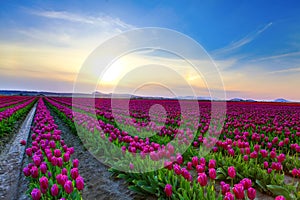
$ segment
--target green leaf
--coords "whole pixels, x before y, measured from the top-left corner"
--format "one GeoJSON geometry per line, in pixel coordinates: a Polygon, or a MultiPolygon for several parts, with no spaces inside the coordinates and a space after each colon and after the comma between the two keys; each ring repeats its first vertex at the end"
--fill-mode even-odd
{"type": "Polygon", "coordinates": [[[291,199],[290,194],[290,192],[285,188],[281,186],[275,185],[267,185],[268,190],[269,190],[275,195],[282,195],[288,200],[290,200],[291,199]]]}
{"type": "Polygon", "coordinates": [[[145,185],[141,186],[141,188],[147,192],[152,194],[156,194],[156,189],[149,186],[143,186],[145,185]]]}
{"type": "Polygon", "coordinates": [[[142,191],[139,187],[135,186],[131,185],[133,186],[129,186],[128,189],[133,191],[139,194],[145,195],[144,194],[143,189],[142,191]]]}
{"type": "Polygon", "coordinates": [[[258,186],[260,186],[261,189],[266,192],[267,191],[266,186],[265,184],[258,180],[254,181],[256,182],[258,186]]]}

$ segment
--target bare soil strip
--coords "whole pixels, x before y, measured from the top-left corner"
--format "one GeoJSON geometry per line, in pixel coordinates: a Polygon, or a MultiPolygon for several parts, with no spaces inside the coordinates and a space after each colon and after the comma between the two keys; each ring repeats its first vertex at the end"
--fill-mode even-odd
{"type": "Polygon", "coordinates": [[[22,168],[22,163],[26,147],[21,145],[20,142],[22,139],[27,141],[29,136],[31,124],[35,113],[36,106],[35,104],[29,113],[23,123],[17,134],[14,135],[10,142],[7,143],[4,148],[1,152],[0,159],[0,199],[14,199],[18,192],[17,187],[18,189],[18,182],[22,171],[21,166],[22,168]]]}

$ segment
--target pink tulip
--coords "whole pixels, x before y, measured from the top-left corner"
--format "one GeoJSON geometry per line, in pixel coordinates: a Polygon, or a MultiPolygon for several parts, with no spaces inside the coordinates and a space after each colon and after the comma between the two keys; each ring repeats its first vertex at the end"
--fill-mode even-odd
{"type": "Polygon", "coordinates": [[[285,197],[283,196],[278,196],[274,199],[277,200],[285,200],[285,197]]]}
{"type": "Polygon", "coordinates": [[[216,166],[216,160],[212,159],[210,160],[209,161],[208,167],[211,168],[215,168],[216,166]]]}
{"type": "Polygon", "coordinates": [[[30,169],[27,167],[26,166],[23,170],[24,175],[27,177],[31,175],[30,169]]]}
{"type": "Polygon", "coordinates": [[[172,195],[172,185],[168,184],[167,183],[164,189],[164,191],[167,197],[171,197],[172,195]]]}
{"type": "Polygon", "coordinates": [[[228,192],[227,191],[223,199],[224,200],[234,200],[234,195],[232,193],[228,192]]]}
{"type": "Polygon", "coordinates": [[[245,191],[246,190],[252,186],[252,181],[250,179],[246,178],[242,179],[240,182],[244,187],[245,191]]]}
{"type": "Polygon", "coordinates": [[[61,153],[60,149],[55,149],[54,152],[55,157],[58,157],[56,158],[61,157],[62,154],[61,153]]]}
{"type": "Polygon", "coordinates": [[[204,173],[199,173],[198,176],[197,180],[199,184],[203,187],[207,185],[207,175],[204,173]]]}
{"type": "Polygon", "coordinates": [[[239,199],[243,199],[244,197],[244,188],[242,184],[235,184],[232,190],[233,190],[234,193],[236,198],[239,199]]]}
{"type": "Polygon", "coordinates": [[[41,198],[41,191],[39,189],[35,188],[34,188],[31,193],[31,196],[33,200],[40,200],[41,198]]]}
{"type": "Polygon", "coordinates": [[[76,179],[76,187],[79,191],[83,190],[84,186],[84,179],[80,176],[79,175],[76,179]]]}
{"type": "Polygon", "coordinates": [[[214,180],[215,178],[216,180],[216,170],[214,168],[210,168],[209,171],[209,177],[214,180]]]}
{"type": "Polygon", "coordinates": [[[30,171],[31,173],[32,178],[38,178],[39,172],[37,167],[35,166],[33,166],[30,171]]]}
{"type": "Polygon", "coordinates": [[[21,145],[25,146],[26,145],[26,141],[25,140],[21,140],[20,143],[21,145]]]}
{"type": "Polygon", "coordinates": [[[51,188],[51,195],[53,196],[57,196],[59,192],[59,189],[57,185],[55,184],[53,184],[51,188]]]}
{"type": "Polygon", "coordinates": [[[224,195],[228,192],[230,192],[230,185],[225,183],[226,182],[221,181],[221,186],[222,194],[224,195]]]}
{"type": "Polygon", "coordinates": [[[236,174],[235,168],[232,166],[231,165],[228,169],[228,174],[232,179],[235,178],[236,174]]]}
{"type": "Polygon", "coordinates": [[[256,195],[256,190],[254,188],[250,187],[249,189],[248,187],[247,194],[248,198],[251,200],[255,199],[256,195]]]}
{"type": "Polygon", "coordinates": [[[196,156],[195,155],[192,159],[192,163],[195,168],[198,164],[198,157],[196,156]]]}
{"type": "Polygon", "coordinates": [[[72,193],[74,188],[73,187],[72,182],[73,181],[67,180],[64,185],[64,189],[67,194],[71,194],[72,193]]]}
{"type": "Polygon", "coordinates": [[[73,168],[78,168],[79,164],[79,160],[78,159],[74,159],[73,162],[73,168]]]}
{"type": "Polygon", "coordinates": [[[75,180],[79,175],[78,168],[74,168],[72,169],[71,169],[70,173],[73,180],[75,180]]]}

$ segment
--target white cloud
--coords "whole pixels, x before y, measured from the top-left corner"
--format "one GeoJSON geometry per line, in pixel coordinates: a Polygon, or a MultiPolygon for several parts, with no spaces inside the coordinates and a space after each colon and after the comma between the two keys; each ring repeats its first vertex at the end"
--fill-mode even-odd
{"type": "Polygon", "coordinates": [[[269,72],[270,74],[285,73],[291,73],[300,72],[300,67],[296,68],[291,68],[280,70],[273,71],[269,72]]]}
{"type": "Polygon", "coordinates": [[[29,14],[35,15],[47,18],[64,20],[72,22],[77,22],[94,25],[107,26],[115,26],[122,29],[126,29],[125,30],[134,28],[134,26],[124,22],[118,18],[114,18],[110,16],[106,15],[102,15],[98,17],[93,16],[89,16],[72,13],[65,11],[47,11],[29,10],[29,14]]]}
{"type": "Polygon", "coordinates": [[[297,52],[293,52],[282,54],[271,56],[260,58],[252,60],[252,62],[260,61],[271,60],[284,58],[296,56],[300,56],[300,52],[299,51],[297,52]]]}
{"type": "Polygon", "coordinates": [[[220,49],[218,49],[212,52],[215,55],[221,55],[229,53],[251,42],[259,35],[269,28],[269,27],[274,23],[270,22],[262,28],[255,32],[253,32],[249,34],[243,38],[224,47],[220,49]]]}

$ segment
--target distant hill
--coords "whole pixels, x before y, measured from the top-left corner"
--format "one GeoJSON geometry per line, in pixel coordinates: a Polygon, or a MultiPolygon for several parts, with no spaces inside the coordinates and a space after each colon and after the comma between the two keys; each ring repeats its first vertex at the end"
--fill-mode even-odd
{"type": "Polygon", "coordinates": [[[291,101],[281,98],[277,98],[279,99],[275,99],[274,102],[279,102],[284,103],[289,102],[291,101]]]}
{"type": "Polygon", "coordinates": [[[229,101],[236,102],[258,102],[256,100],[250,99],[245,99],[247,100],[240,98],[232,98],[234,99],[230,99],[229,101]]]}
{"type": "Polygon", "coordinates": [[[232,98],[234,99],[230,99],[229,101],[239,102],[246,101],[244,99],[238,98],[232,98]]]}

